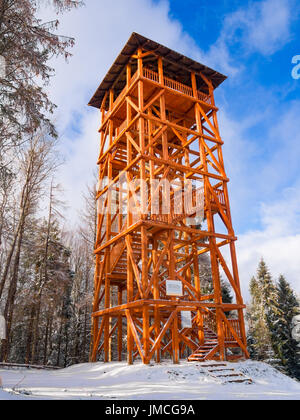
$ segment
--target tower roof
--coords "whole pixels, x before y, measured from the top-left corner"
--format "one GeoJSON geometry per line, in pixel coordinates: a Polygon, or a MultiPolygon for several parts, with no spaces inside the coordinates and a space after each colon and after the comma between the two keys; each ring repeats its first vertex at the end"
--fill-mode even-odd
{"type": "MultiPolygon", "coordinates": [[[[210,79],[215,89],[219,86],[227,77],[220,73],[173,50],[134,32],[130,37],[123,49],[106,75],[90,101],[88,105],[98,108],[100,108],[103,98],[107,90],[111,89],[114,84],[116,96],[122,91],[126,83],[126,76],[125,67],[131,61],[133,65],[136,64],[132,60],[132,56],[139,47],[149,51],[155,51],[156,56],[161,56],[164,60],[164,71],[166,75],[187,85],[190,85],[190,72],[196,72],[197,84],[199,90],[207,91],[207,87],[205,83],[199,75],[200,72],[210,79]]],[[[155,58],[154,56],[148,56],[145,62],[151,64],[155,58]]]]}

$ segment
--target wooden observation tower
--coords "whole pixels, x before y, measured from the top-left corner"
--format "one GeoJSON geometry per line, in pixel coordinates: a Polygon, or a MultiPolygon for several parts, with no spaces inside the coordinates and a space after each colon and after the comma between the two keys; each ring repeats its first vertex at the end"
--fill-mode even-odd
{"type": "Polygon", "coordinates": [[[244,306],[240,288],[235,247],[236,239],[232,225],[226,175],[222,153],[222,142],[219,131],[213,91],[227,78],[221,74],[134,32],[88,104],[101,110],[99,169],[99,181],[97,190],[98,224],[95,251],[96,266],[95,270],[91,361],[102,360],[106,361],[119,360],[127,353],[128,364],[139,358],[144,364],[170,356],[176,364],[182,358],[202,361],[211,359],[224,360],[248,356],[243,313],[244,306]],[[231,286],[234,303],[222,303],[221,276],[231,286]],[[202,261],[209,264],[211,286],[208,293],[203,286],[202,261]]]}

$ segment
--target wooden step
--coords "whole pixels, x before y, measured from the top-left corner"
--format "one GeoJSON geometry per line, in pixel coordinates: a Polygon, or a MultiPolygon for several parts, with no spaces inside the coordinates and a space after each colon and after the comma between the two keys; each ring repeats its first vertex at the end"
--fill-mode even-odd
{"type": "Polygon", "coordinates": [[[216,346],[210,346],[212,347],[208,347],[202,348],[202,347],[197,349],[193,354],[202,353],[208,352],[214,348],[216,346]]]}
{"type": "Polygon", "coordinates": [[[219,363],[217,364],[211,364],[201,365],[199,366],[207,368],[210,367],[218,367],[222,366],[226,367],[229,365],[225,364],[219,363]]]}
{"type": "Polygon", "coordinates": [[[234,373],[230,374],[212,375],[217,378],[235,377],[243,377],[243,374],[239,373],[234,373]]]}
{"type": "Polygon", "coordinates": [[[243,383],[247,382],[248,384],[252,384],[253,382],[254,381],[250,378],[243,378],[245,379],[241,379],[229,380],[225,382],[228,383],[243,383]]]}
{"type": "Polygon", "coordinates": [[[190,356],[189,357],[204,357],[209,353],[207,352],[198,352],[200,353],[196,352],[198,353],[194,353],[190,356]]]}
{"type": "Polygon", "coordinates": [[[209,344],[200,346],[199,349],[211,348],[216,347],[214,346],[218,343],[214,344],[209,344]]]}

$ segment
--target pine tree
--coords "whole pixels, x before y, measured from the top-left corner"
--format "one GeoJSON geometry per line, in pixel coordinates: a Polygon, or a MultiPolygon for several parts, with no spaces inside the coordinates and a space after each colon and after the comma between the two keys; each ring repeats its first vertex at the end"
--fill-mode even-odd
{"type": "Polygon", "coordinates": [[[273,326],[275,321],[275,314],[277,310],[276,303],[276,289],[274,285],[268,269],[263,259],[262,259],[259,264],[257,272],[257,277],[252,277],[250,284],[251,303],[248,308],[247,313],[247,318],[249,326],[248,335],[248,343],[251,357],[258,360],[264,360],[273,355],[273,351],[272,346],[270,330],[273,326]]]}
{"type": "MultiPolygon", "coordinates": [[[[43,87],[48,84],[54,71],[49,65],[49,60],[54,56],[64,55],[67,59],[70,55],[69,49],[74,45],[74,39],[55,34],[60,21],[42,22],[37,16],[39,6],[45,5],[45,0],[0,0],[0,55],[5,59],[6,71],[4,77],[0,76],[0,172],[3,168],[2,158],[4,161],[7,150],[23,142],[27,135],[31,135],[38,129],[44,128],[52,135],[56,135],[56,130],[49,118],[49,113],[53,112],[55,108],[43,87]]],[[[53,5],[58,14],[82,5],[82,1],[64,0],[49,0],[48,3],[53,5]]]]}
{"type": "Polygon", "coordinates": [[[273,354],[273,338],[275,333],[276,335],[276,330],[279,312],[277,302],[278,299],[276,286],[272,280],[270,273],[263,259],[262,259],[259,265],[258,273],[257,275],[260,288],[262,294],[262,298],[263,310],[266,324],[269,331],[270,342],[268,343],[270,347],[268,351],[270,356],[274,355],[273,354]]]}
{"type": "Polygon", "coordinates": [[[231,289],[228,283],[222,279],[221,280],[221,285],[222,299],[223,303],[226,303],[231,304],[233,301],[233,297],[231,293],[231,289]]]}
{"type": "Polygon", "coordinates": [[[280,275],[277,287],[277,308],[278,316],[271,335],[272,337],[273,348],[276,355],[281,361],[281,363],[287,373],[292,376],[300,380],[300,350],[296,342],[292,336],[292,321],[294,316],[300,313],[300,305],[291,287],[283,275],[280,275]]]}

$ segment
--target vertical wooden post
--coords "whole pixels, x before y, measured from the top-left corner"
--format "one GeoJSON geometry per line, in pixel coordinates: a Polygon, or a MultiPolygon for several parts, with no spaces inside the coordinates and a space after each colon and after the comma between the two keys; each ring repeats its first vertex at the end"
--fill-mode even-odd
{"type": "MultiPolygon", "coordinates": [[[[126,255],[127,263],[127,303],[133,302],[133,270],[131,261],[130,256],[127,249],[127,257],[126,255]]],[[[127,356],[128,364],[133,364],[133,338],[130,326],[126,317],[127,327],[127,356]]],[[[127,229],[132,225],[132,211],[130,203],[131,195],[131,191],[127,182],[127,229]]],[[[127,137],[127,161],[129,165],[132,160],[132,144],[127,137]]],[[[132,118],[132,114],[130,105],[127,102],[126,107],[127,116],[126,114],[127,122],[127,127],[130,123],[132,118]]],[[[130,83],[131,75],[131,70],[129,66],[127,66],[127,83],[130,83]]],[[[130,233],[128,236],[130,245],[132,241],[130,233]]]]}
{"type": "MultiPolygon", "coordinates": [[[[118,317],[118,360],[121,361],[122,361],[122,317],[121,313],[118,317]]],[[[122,305],[122,290],[120,286],[118,289],[118,306],[122,305]]]]}
{"type": "MultiPolygon", "coordinates": [[[[217,305],[220,305],[222,303],[222,299],[219,270],[218,262],[215,250],[216,245],[216,241],[214,237],[209,238],[210,257],[212,274],[214,291],[214,300],[217,305]]],[[[208,231],[212,233],[215,232],[212,209],[211,208],[211,193],[209,188],[210,182],[208,176],[204,176],[204,191],[206,207],[206,215],[208,231]]],[[[221,309],[217,307],[216,312],[216,317],[218,337],[220,359],[223,360],[225,356],[224,351],[224,329],[222,317],[220,313],[221,309]]],[[[200,144],[200,154],[203,167],[205,172],[208,172],[208,169],[206,157],[206,152],[204,148],[202,141],[200,144]]],[[[196,121],[197,125],[197,129],[202,135],[203,133],[200,113],[197,105],[195,105],[196,121]]]]}
{"type": "MultiPolygon", "coordinates": [[[[235,246],[235,245],[233,241],[231,241],[230,244],[230,251],[231,255],[234,278],[234,279],[239,292],[241,292],[239,279],[237,261],[235,246]]],[[[247,345],[247,338],[246,334],[244,318],[243,309],[239,309],[238,312],[238,316],[241,335],[242,340],[245,345],[247,345]]],[[[237,297],[237,301],[238,305],[243,303],[239,297],[237,297]]]]}
{"type": "Polygon", "coordinates": [[[109,92],[109,106],[110,112],[113,108],[114,100],[114,91],[111,89],[109,92]]]}
{"type": "Polygon", "coordinates": [[[173,362],[174,364],[178,364],[179,362],[179,349],[178,330],[178,313],[176,310],[176,314],[173,323],[172,333],[173,355],[173,362]]]}
{"type": "MultiPolygon", "coordinates": [[[[96,254],[95,262],[94,283],[94,295],[93,308],[93,312],[95,312],[98,308],[98,301],[99,297],[96,293],[96,292],[98,288],[98,283],[100,280],[99,276],[100,270],[100,256],[96,254]]],[[[99,317],[94,317],[92,323],[92,342],[95,343],[99,327],[99,317]]],[[[92,345],[91,348],[90,358],[92,357],[93,347],[92,345]]],[[[96,360],[91,360],[94,361],[96,360]]]]}
{"type": "MultiPolygon", "coordinates": [[[[201,288],[199,270],[199,264],[197,252],[197,247],[195,243],[193,245],[193,256],[194,276],[194,280],[196,292],[196,297],[200,302],[201,294],[201,288]]],[[[197,312],[197,316],[198,332],[199,342],[201,345],[204,344],[204,335],[203,322],[203,318],[199,309],[197,312]]]]}
{"type": "MultiPolygon", "coordinates": [[[[155,330],[155,334],[156,340],[159,335],[160,331],[160,314],[158,305],[154,305],[154,314],[155,330]]],[[[154,279],[153,286],[153,297],[156,301],[160,298],[159,285],[159,279],[157,274],[154,279]]],[[[157,237],[155,236],[153,240],[153,266],[155,271],[155,267],[156,268],[158,261],[157,255],[158,243],[157,237]]],[[[160,361],[160,349],[158,348],[156,352],[156,360],[158,364],[160,361]]]]}
{"type": "Polygon", "coordinates": [[[203,315],[201,311],[199,310],[197,315],[197,319],[199,328],[198,334],[199,340],[199,344],[202,345],[204,344],[205,340],[204,328],[203,315]]]}
{"type": "MultiPolygon", "coordinates": [[[[167,133],[165,131],[162,135],[163,159],[168,160],[169,156],[168,149],[167,133]]],[[[162,88],[163,86],[164,88],[164,78],[163,65],[163,61],[161,57],[159,57],[158,60],[158,64],[159,82],[162,88]]],[[[163,94],[160,98],[160,108],[161,120],[164,121],[166,120],[166,109],[165,94],[163,94]]]]}
{"type": "Polygon", "coordinates": [[[144,360],[143,360],[145,364],[149,364],[149,339],[149,309],[148,305],[144,305],[143,310],[143,336],[144,356],[144,360]]]}
{"type": "Polygon", "coordinates": [[[191,78],[193,93],[194,98],[198,99],[197,90],[197,86],[196,77],[194,72],[191,73],[191,78]]]}
{"type": "MultiPolygon", "coordinates": [[[[141,184],[140,188],[141,194],[141,206],[142,212],[141,216],[144,220],[147,216],[146,211],[147,204],[146,187],[146,172],[145,161],[143,158],[140,162],[140,180],[141,184]]],[[[139,144],[141,151],[141,153],[145,154],[145,121],[143,117],[139,117],[139,144]]],[[[143,112],[144,104],[144,91],[143,80],[139,80],[138,85],[138,100],[139,108],[140,112],[143,112]]],[[[142,51],[140,48],[138,51],[138,74],[141,78],[143,75],[143,70],[142,51]]]]}
{"type": "Polygon", "coordinates": [[[131,82],[131,65],[129,64],[127,64],[126,69],[126,79],[127,89],[130,86],[131,82]]]}

